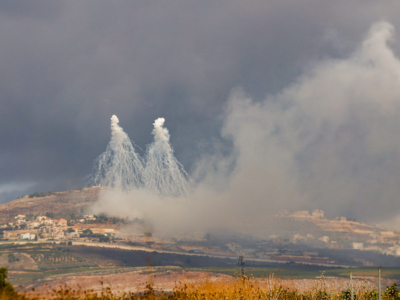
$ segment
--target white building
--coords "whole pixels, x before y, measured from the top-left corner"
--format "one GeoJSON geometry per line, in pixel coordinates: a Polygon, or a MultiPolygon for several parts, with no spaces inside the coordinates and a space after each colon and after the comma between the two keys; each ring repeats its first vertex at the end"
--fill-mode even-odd
{"type": "Polygon", "coordinates": [[[55,224],[62,227],[66,227],[67,225],[67,220],[62,218],[59,219],[54,221],[55,224]]]}
{"type": "Polygon", "coordinates": [[[84,217],[83,215],[84,219],[91,221],[92,220],[96,220],[96,216],[95,218],[94,215],[84,215],[84,217]]]}
{"type": "Polygon", "coordinates": [[[66,237],[69,239],[78,239],[80,236],[80,234],[76,232],[70,232],[72,233],[68,233],[66,237]]]}
{"type": "Polygon", "coordinates": [[[19,238],[25,240],[34,240],[36,236],[36,234],[26,233],[22,234],[20,234],[19,238]]]}
{"type": "Polygon", "coordinates": [[[324,218],[324,211],[322,210],[315,209],[314,211],[313,209],[312,215],[313,217],[318,218],[324,218]]]}
{"type": "Polygon", "coordinates": [[[352,243],[352,248],[355,249],[359,250],[363,250],[363,243],[352,242],[354,243],[352,243]]]}
{"type": "Polygon", "coordinates": [[[32,228],[39,227],[40,223],[38,222],[27,222],[27,226],[28,228],[32,228]]]}
{"type": "Polygon", "coordinates": [[[309,211],[305,210],[300,210],[302,211],[299,211],[292,213],[292,216],[297,217],[310,217],[309,211]]]}
{"type": "Polygon", "coordinates": [[[232,242],[233,243],[226,244],[226,245],[230,251],[235,252],[235,253],[241,250],[241,246],[239,244],[232,242]]]}
{"type": "Polygon", "coordinates": [[[40,222],[44,221],[47,217],[45,216],[38,216],[36,219],[36,221],[40,222]]]}
{"type": "Polygon", "coordinates": [[[329,237],[328,236],[324,236],[318,239],[322,241],[324,242],[327,243],[329,242],[329,237]]]}
{"type": "Polygon", "coordinates": [[[293,237],[294,242],[295,241],[298,240],[302,240],[307,238],[303,236],[302,236],[299,234],[295,234],[293,237]]]}
{"type": "Polygon", "coordinates": [[[47,217],[44,219],[44,224],[49,225],[53,224],[53,220],[47,217]]]}

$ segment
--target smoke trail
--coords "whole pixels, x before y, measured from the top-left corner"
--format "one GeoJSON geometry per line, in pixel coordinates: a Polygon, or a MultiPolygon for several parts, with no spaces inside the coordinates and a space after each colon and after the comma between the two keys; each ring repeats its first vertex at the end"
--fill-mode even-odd
{"type": "Polygon", "coordinates": [[[154,135],[154,142],[148,147],[146,157],[146,164],[143,175],[145,188],[154,193],[164,197],[187,197],[189,190],[188,176],[181,164],[176,159],[173,153],[173,149],[169,141],[170,136],[168,130],[163,127],[165,120],[164,118],[159,118],[153,123],[154,127],[152,134],[154,135]]]}
{"type": "Polygon", "coordinates": [[[111,118],[111,139],[107,147],[105,152],[98,157],[95,163],[95,171],[90,180],[90,184],[95,185],[99,184],[121,190],[129,190],[143,186],[142,180],[143,164],[141,159],[136,152],[132,143],[128,136],[118,124],[119,120],[115,114],[111,118]]]}

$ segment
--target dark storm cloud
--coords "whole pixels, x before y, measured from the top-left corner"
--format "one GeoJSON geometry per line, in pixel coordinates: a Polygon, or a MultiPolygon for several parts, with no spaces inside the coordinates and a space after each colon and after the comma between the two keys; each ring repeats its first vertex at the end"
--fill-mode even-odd
{"type": "MultiPolygon", "coordinates": [[[[13,188],[16,197],[23,191],[16,187],[19,183],[24,192],[70,188],[81,184],[83,177],[91,170],[92,162],[105,148],[110,136],[109,119],[113,113],[119,117],[120,124],[137,145],[143,148],[151,141],[152,122],[159,117],[164,117],[179,161],[188,169],[209,149],[217,147],[211,141],[220,139],[220,132],[224,120],[221,116],[232,88],[240,86],[257,101],[264,99],[265,95],[278,93],[318,60],[329,58],[347,58],[363,40],[368,29],[374,21],[386,20],[400,29],[399,3],[394,1],[308,1],[287,0],[277,1],[156,2],[152,1],[3,1],[0,5],[0,184],[9,199],[13,188]]],[[[391,46],[395,53],[399,53],[398,43],[391,46]]]]}

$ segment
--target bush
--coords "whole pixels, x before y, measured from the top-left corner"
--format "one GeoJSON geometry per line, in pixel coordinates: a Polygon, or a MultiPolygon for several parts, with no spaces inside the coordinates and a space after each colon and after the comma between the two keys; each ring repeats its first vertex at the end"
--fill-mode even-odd
{"type": "Polygon", "coordinates": [[[49,196],[55,194],[52,192],[46,192],[48,193],[40,192],[36,192],[34,193],[29,195],[28,197],[31,198],[40,197],[44,197],[49,196]]]}
{"type": "Polygon", "coordinates": [[[391,285],[393,286],[389,286],[385,288],[384,294],[386,299],[394,300],[398,300],[400,299],[399,290],[396,283],[395,283],[391,285]]]}
{"type": "Polygon", "coordinates": [[[72,244],[72,242],[70,241],[68,241],[68,246],[71,246],[72,244]]]}
{"type": "Polygon", "coordinates": [[[11,263],[16,262],[14,261],[19,261],[19,258],[16,258],[14,254],[13,253],[9,253],[8,256],[8,262],[11,263]]]}

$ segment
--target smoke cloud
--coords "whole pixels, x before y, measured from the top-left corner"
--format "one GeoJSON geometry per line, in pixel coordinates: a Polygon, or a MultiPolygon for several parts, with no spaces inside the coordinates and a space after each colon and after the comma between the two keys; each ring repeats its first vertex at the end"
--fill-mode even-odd
{"type": "MultiPolygon", "coordinates": [[[[368,221],[379,222],[382,218],[395,220],[399,212],[397,198],[400,192],[400,140],[398,132],[400,127],[400,62],[388,45],[394,40],[394,27],[386,22],[374,23],[361,45],[346,59],[325,59],[314,62],[307,71],[277,94],[269,95],[262,101],[255,101],[240,88],[233,89],[224,113],[221,134],[224,140],[232,142],[233,150],[227,154],[217,151],[210,155],[205,153],[192,174],[195,185],[184,202],[174,198],[164,199],[145,190],[134,190],[127,193],[106,191],[95,209],[117,214],[131,213],[149,219],[157,232],[232,229],[248,229],[254,232],[268,233],[271,215],[281,210],[324,209],[331,216],[345,215],[368,221]]],[[[169,133],[163,126],[164,119],[154,121],[154,142],[148,151],[150,162],[159,142],[168,145],[169,133]]],[[[172,149],[165,151],[170,154],[169,159],[175,160],[172,149]]],[[[151,176],[162,173],[155,168],[151,176]]]]}
{"type": "Polygon", "coordinates": [[[293,83],[275,95],[268,95],[264,101],[255,102],[241,90],[234,91],[230,99],[223,129],[224,137],[232,140],[237,155],[235,168],[230,177],[233,188],[232,198],[250,201],[249,205],[266,214],[282,209],[294,210],[299,208],[314,209],[324,209],[331,216],[347,215],[366,221],[379,221],[383,217],[389,219],[399,213],[397,199],[400,192],[400,141],[398,131],[400,127],[400,62],[388,45],[394,40],[394,27],[385,21],[373,25],[361,45],[347,59],[327,59],[316,62],[293,83]]]}

